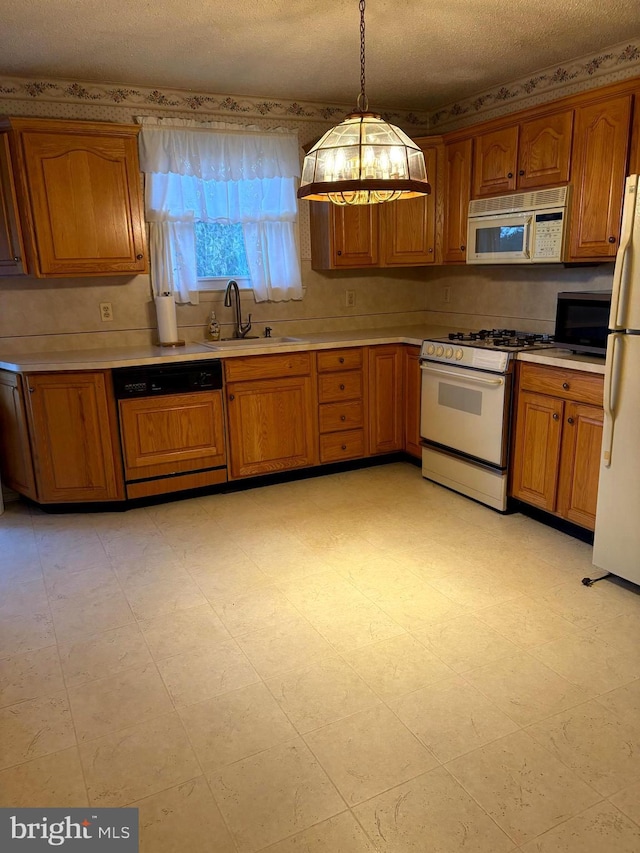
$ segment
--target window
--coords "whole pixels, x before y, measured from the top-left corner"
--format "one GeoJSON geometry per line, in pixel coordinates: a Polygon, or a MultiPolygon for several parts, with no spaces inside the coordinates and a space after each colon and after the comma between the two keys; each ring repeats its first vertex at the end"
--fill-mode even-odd
{"type": "Polygon", "coordinates": [[[241,288],[251,288],[251,282],[246,253],[242,224],[229,224],[201,222],[195,222],[197,276],[200,289],[219,289],[225,286],[229,279],[234,278],[241,288]]]}

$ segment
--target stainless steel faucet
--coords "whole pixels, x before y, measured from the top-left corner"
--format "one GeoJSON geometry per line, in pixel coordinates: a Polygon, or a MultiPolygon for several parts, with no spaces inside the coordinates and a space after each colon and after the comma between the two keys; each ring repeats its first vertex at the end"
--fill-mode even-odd
{"type": "Polygon", "coordinates": [[[251,328],[251,313],[248,314],[248,319],[246,324],[242,324],[241,312],[240,295],[238,286],[236,280],[230,280],[225,291],[224,304],[225,307],[232,307],[232,293],[235,297],[235,303],[234,308],[235,316],[233,338],[243,338],[247,335],[251,328]]]}

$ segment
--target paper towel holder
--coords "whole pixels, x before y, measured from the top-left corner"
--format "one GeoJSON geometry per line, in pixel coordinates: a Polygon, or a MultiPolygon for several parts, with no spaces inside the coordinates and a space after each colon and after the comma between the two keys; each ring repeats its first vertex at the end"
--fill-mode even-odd
{"type": "MultiPolygon", "coordinates": [[[[171,297],[170,292],[164,291],[155,298],[158,324],[158,346],[166,348],[173,348],[185,346],[186,342],[177,338],[177,326],[175,318],[175,313],[170,319],[170,330],[165,328],[164,333],[165,337],[175,334],[175,339],[167,341],[162,340],[163,335],[162,324],[158,302],[159,298],[164,298],[171,297]]],[[[173,299],[171,299],[171,305],[174,306],[173,299]]]]}

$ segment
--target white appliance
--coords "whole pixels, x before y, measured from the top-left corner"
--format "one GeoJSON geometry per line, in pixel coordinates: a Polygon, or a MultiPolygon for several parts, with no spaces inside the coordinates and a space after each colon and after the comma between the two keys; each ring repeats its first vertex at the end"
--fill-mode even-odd
{"type": "Polygon", "coordinates": [[[607,347],[604,395],[604,425],[593,556],[595,566],[640,585],[640,194],[640,176],[632,175],[626,180],[621,238],[615,266],[607,347]]]}
{"type": "Polygon", "coordinates": [[[484,264],[557,263],[563,261],[567,228],[568,186],[471,201],[469,207],[467,243],[467,264],[484,264]]]}

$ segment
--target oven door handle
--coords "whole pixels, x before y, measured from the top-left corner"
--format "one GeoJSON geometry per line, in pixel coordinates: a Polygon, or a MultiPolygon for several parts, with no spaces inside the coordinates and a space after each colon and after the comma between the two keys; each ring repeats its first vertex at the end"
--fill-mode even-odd
{"type": "Polygon", "coordinates": [[[421,370],[438,375],[446,376],[461,382],[469,382],[484,385],[496,387],[504,385],[504,378],[492,378],[490,379],[478,377],[467,374],[461,375],[457,372],[444,370],[421,364],[421,370]]]}

